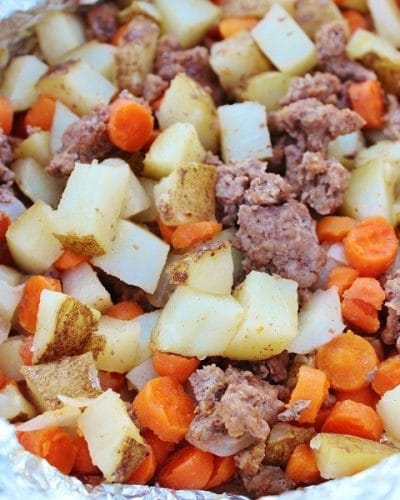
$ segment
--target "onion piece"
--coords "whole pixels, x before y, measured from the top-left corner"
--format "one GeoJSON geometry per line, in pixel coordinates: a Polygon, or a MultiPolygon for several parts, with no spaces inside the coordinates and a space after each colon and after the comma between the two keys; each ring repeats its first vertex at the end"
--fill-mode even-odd
{"type": "Polygon", "coordinates": [[[85,408],[89,406],[96,398],[76,397],[71,397],[60,394],[61,395],[57,395],[57,397],[61,403],[62,402],[65,406],[68,406],[76,408],[85,408]]]}
{"type": "Polygon", "coordinates": [[[186,436],[186,440],[194,446],[202,450],[213,454],[220,457],[224,457],[231,456],[248,447],[255,443],[258,440],[249,434],[244,434],[240,437],[235,438],[224,434],[214,435],[212,439],[206,442],[197,440],[192,438],[190,431],[186,436]]]}
{"type": "Polygon", "coordinates": [[[145,361],[128,372],[126,375],[127,380],[132,383],[135,389],[139,390],[150,380],[159,376],[156,372],[155,373],[151,357],[145,361]]]}
{"type": "Polygon", "coordinates": [[[349,265],[344,251],[344,247],[342,243],[334,243],[327,249],[326,253],[327,257],[331,258],[341,265],[349,265]]]}
{"type": "Polygon", "coordinates": [[[16,426],[16,431],[31,431],[43,429],[51,427],[74,427],[77,425],[77,421],[81,413],[78,408],[70,406],[64,406],[62,408],[45,412],[23,423],[16,426]]]}

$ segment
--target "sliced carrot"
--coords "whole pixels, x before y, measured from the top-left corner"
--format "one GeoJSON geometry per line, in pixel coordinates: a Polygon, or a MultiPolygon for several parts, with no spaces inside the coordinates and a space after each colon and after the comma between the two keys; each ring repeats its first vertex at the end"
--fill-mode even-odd
{"type": "Polygon", "coordinates": [[[118,319],[122,320],[126,320],[128,321],[134,318],[143,314],[144,312],[140,305],[136,302],[132,301],[122,301],[112,306],[106,311],[105,315],[118,319]]]}
{"type": "Polygon", "coordinates": [[[1,243],[5,242],[5,238],[7,230],[11,223],[11,220],[8,214],[4,212],[0,212],[0,243],[1,243]]]}
{"type": "Polygon", "coordinates": [[[109,138],[113,145],[122,150],[128,152],[132,152],[139,151],[147,142],[150,138],[153,130],[154,120],[150,110],[145,106],[137,102],[120,98],[112,102],[110,116],[107,126],[107,130],[109,138]]]}
{"type": "Polygon", "coordinates": [[[386,271],[394,261],[396,257],[398,249],[398,241],[393,227],[387,220],[382,217],[371,217],[364,220],[357,226],[350,231],[344,241],[344,250],[350,266],[358,270],[361,276],[377,277],[386,271]]]}
{"type": "Polygon", "coordinates": [[[298,422],[302,424],[310,424],[314,423],[322,404],[328,395],[329,387],[329,383],[325,373],[322,371],[305,365],[300,367],[296,385],[292,392],[288,406],[289,407],[293,406],[297,401],[302,400],[310,401],[310,406],[302,411],[298,422]]]}
{"type": "Polygon", "coordinates": [[[341,12],[346,21],[349,27],[350,33],[352,34],[359,29],[369,30],[371,27],[371,25],[367,17],[366,17],[360,12],[356,10],[352,9],[348,9],[341,12]]]}
{"type": "Polygon", "coordinates": [[[149,445],[149,453],[132,473],[126,483],[130,484],[146,485],[153,477],[157,469],[157,462],[155,454],[151,447],[149,445]]]}
{"type": "Polygon", "coordinates": [[[231,37],[241,31],[246,30],[251,30],[260,20],[254,17],[238,16],[236,17],[227,17],[220,21],[219,26],[219,31],[221,35],[224,39],[231,37]]]}
{"type": "Polygon", "coordinates": [[[145,385],[138,393],[133,402],[133,408],[136,415],[142,428],[147,428],[151,430],[163,441],[178,442],[184,438],[194,415],[194,407],[192,399],[186,394],[181,384],[171,377],[158,377],[150,380],[145,385]]]}
{"type": "Polygon", "coordinates": [[[186,357],[170,353],[165,353],[160,351],[156,351],[153,353],[152,360],[153,366],[158,375],[163,376],[170,376],[182,384],[186,382],[191,374],[197,369],[200,363],[199,359],[195,357],[186,357]]]}
{"type": "Polygon", "coordinates": [[[11,380],[10,378],[6,376],[2,370],[0,370],[0,390],[4,388],[7,384],[8,385],[11,380]]]}
{"type": "Polygon", "coordinates": [[[354,281],[358,278],[359,274],[357,270],[347,266],[338,266],[333,268],[329,274],[329,277],[327,287],[328,289],[334,286],[338,287],[338,292],[341,297],[345,291],[350,288],[354,281]]]}
{"type": "Polygon", "coordinates": [[[165,242],[166,242],[171,245],[171,242],[172,236],[176,228],[176,226],[168,226],[163,223],[159,218],[157,222],[160,232],[161,235],[165,242]]]}
{"type": "Polygon", "coordinates": [[[378,440],[383,432],[383,426],[380,418],[374,409],[361,403],[350,400],[346,400],[337,402],[325,422],[322,428],[322,432],[328,432],[353,435],[359,437],[372,440],[378,440]]]}
{"type": "Polygon", "coordinates": [[[25,122],[26,126],[38,127],[44,131],[47,131],[51,129],[52,124],[55,111],[55,100],[48,96],[44,95],[40,95],[35,103],[28,111],[25,116],[25,122]]]}
{"type": "Polygon", "coordinates": [[[337,401],[351,400],[374,408],[379,400],[379,396],[373,390],[369,384],[368,386],[357,390],[351,391],[337,391],[336,394],[337,401]]]}
{"type": "Polygon", "coordinates": [[[211,238],[222,230],[222,225],[214,221],[204,221],[206,222],[189,223],[178,226],[171,237],[171,243],[174,249],[184,249],[207,240],[211,238]]]}
{"type": "Polygon", "coordinates": [[[19,354],[23,362],[23,364],[28,366],[32,365],[33,361],[33,336],[29,336],[25,337],[24,342],[21,347],[19,351],[19,354]]]}
{"type": "Polygon", "coordinates": [[[318,237],[321,242],[325,241],[328,242],[333,243],[342,241],[344,237],[348,234],[350,230],[354,228],[358,224],[355,220],[349,217],[343,216],[325,216],[318,221],[317,226],[317,233],[318,237]]]}
{"type": "Polygon", "coordinates": [[[40,276],[31,276],[25,283],[21,300],[18,309],[18,319],[20,324],[27,332],[32,334],[35,333],[36,327],[36,322],[40,299],[40,295],[43,290],[61,291],[61,284],[59,280],[52,278],[38,275],[40,276]]]}
{"type": "Polygon", "coordinates": [[[111,389],[116,392],[120,392],[126,385],[126,379],[124,375],[119,373],[99,370],[98,372],[100,381],[101,388],[105,391],[111,389]]]}
{"type": "Polygon", "coordinates": [[[286,467],[286,475],[296,483],[308,485],[309,484],[316,484],[320,482],[321,478],[313,450],[311,449],[309,445],[304,443],[304,444],[297,445],[290,456],[289,460],[286,467]]]}
{"type": "Polygon", "coordinates": [[[175,444],[170,442],[163,441],[156,436],[151,430],[145,429],[141,433],[146,442],[152,449],[155,455],[158,466],[160,466],[164,464],[175,448],[175,444]]]}
{"type": "Polygon", "coordinates": [[[341,391],[352,391],[360,389],[369,385],[371,376],[378,364],[378,357],[372,345],[366,340],[360,336],[349,331],[336,337],[329,342],[318,349],[316,357],[317,365],[319,369],[325,372],[332,388],[341,391]]]}
{"type": "Polygon", "coordinates": [[[371,385],[374,391],[381,396],[387,391],[392,389],[399,385],[400,385],[400,354],[392,357],[388,358],[380,363],[378,367],[371,385]]]}
{"type": "Polygon", "coordinates": [[[87,442],[83,436],[79,436],[75,438],[75,443],[77,448],[77,452],[75,460],[72,471],[78,474],[85,475],[96,475],[100,473],[99,469],[94,465],[91,457],[89,451],[87,442]]]}
{"type": "Polygon", "coordinates": [[[65,249],[62,254],[53,264],[54,268],[61,272],[71,269],[84,262],[88,262],[90,259],[90,257],[76,253],[68,249],[65,249]]]}
{"type": "Polygon", "coordinates": [[[204,488],[206,490],[217,487],[226,483],[232,479],[236,473],[236,469],[233,456],[223,457],[214,456],[214,464],[212,473],[210,478],[208,482],[204,488]]]}
{"type": "Polygon", "coordinates": [[[384,94],[379,80],[367,80],[362,82],[351,82],[348,87],[348,93],[352,109],[360,115],[366,122],[365,128],[371,129],[382,128],[385,113],[384,100],[384,94]]]}
{"type": "Polygon", "coordinates": [[[344,293],[344,297],[351,299],[357,298],[369,304],[377,310],[381,310],[385,297],[385,293],[383,289],[378,280],[374,278],[365,277],[361,277],[356,279],[348,290],[344,293]]]}
{"type": "Polygon", "coordinates": [[[214,458],[212,454],[197,449],[191,445],[186,445],[174,453],[162,469],[157,477],[159,484],[163,487],[174,489],[203,489],[208,482],[213,472],[214,458]]]}
{"type": "Polygon", "coordinates": [[[119,46],[123,45],[125,36],[128,32],[130,27],[128,22],[125,24],[121,25],[117,30],[111,39],[111,44],[117,46],[119,46]]]}
{"type": "Polygon", "coordinates": [[[65,474],[69,474],[73,467],[76,459],[77,451],[77,446],[73,437],[69,433],[59,428],[51,427],[45,429],[16,433],[21,444],[25,449],[38,456],[46,459],[52,465],[65,474]]]}
{"type": "Polygon", "coordinates": [[[8,98],[4,97],[5,96],[0,96],[0,128],[6,136],[11,133],[13,122],[13,116],[14,118],[13,109],[11,103],[8,98]]]}

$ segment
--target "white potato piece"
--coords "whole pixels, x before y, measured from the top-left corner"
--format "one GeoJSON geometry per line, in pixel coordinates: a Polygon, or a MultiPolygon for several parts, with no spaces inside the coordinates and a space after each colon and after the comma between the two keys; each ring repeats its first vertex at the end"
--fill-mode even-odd
{"type": "Polygon", "coordinates": [[[6,236],[8,247],[15,262],[21,269],[29,273],[38,274],[45,272],[52,264],[62,254],[63,250],[59,241],[53,236],[54,220],[54,213],[49,206],[42,201],[38,200],[12,223],[8,229],[6,236]]]}
{"type": "Polygon", "coordinates": [[[21,298],[23,289],[23,285],[14,286],[10,285],[5,281],[0,281],[0,344],[6,340],[10,332],[13,317],[21,298]]]}
{"type": "Polygon", "coordinates": [[[126,194],[130,170],[128,164],[121,162],[117,165],[110,165],[106,163],[100,165],[95,161],[90,164],[76,163],[73,171],[70,176],[55,214],[55,225],[54,234],[64,247],[85,255],[91,256],[102,255],[110,250],[115,233],[118,220],[126,194]]]}
{"type": "Polygon", "coordinates": [[[303,75],[314,67],[317,61],[315,46],[305,33],[289,14],[279,4],[274,4],[265,16],[253,29],[251,33],[257,43],[262,51],[273,64],[282,72],[292,75],[303,75]]]}
{"type": "Polygon", "coordinates": [[[270,136],[267,121],[266,111],[263,105],[255,102],[244,102],[221,106],[218,109],[218,114],[221,133],[221,140],[222,156],[225,163],[235,161],[239,161],[249,158],[264,160],[272,156],[272,149],[270,136]]]}
{"type": "Polygon", "coordinates": [[[218,139],[219,135],[218,124],[218,120],[215,106],[211,97],[202,87],[202,86],[183,73],[179,73],[171,82],[163,97],[157,116],[161,130],[165,129],[177,122],[184,122],[193,124],[198,134],[199,139],[206,150],[216,152],[218,147],[218,139]]]}
{"type": "Polygon", "coordinates": [[[52,123],[50,134],[50,149],[53,154],[61,148],[62,144],[62,138],[63,134],[68,127],[80,118],[68,108],[61,102],[57,100],[55,106],[55,111],[52,123]]]}
{"type": "Polygon", "coordinates": [[[205,157],[205,151],[199,139],[195,126],[191,123],[185,123],[177,122],[167,128],[161,132],[152,144],[143,161],[144,168],[142,174],[153,179],[160,179],[170,174],[176,168],[190,162],[202,162],[205,157]]]}
{"type": "Polygon", "coordinates": [[[144,223],[156,222],[158,217],[158,213],[156,208],[155,203],[154,189],[158,181],[144,177],[139,177],[138,179],[146,194],[150,202],[149,208],[139,213],[134,216],[134,221],[144,223]]]}
{"type": "MultiPolygon", "coordinates": [[[[223,17],[250,16],[259,18],[263,17],[270,7],[274,0],[221,0],[220,5],[223,12],[223,17]]],[[[292,0],[277,0],[281,2],[284,1],[290,2],[292,0]]]]}
{"type": "Polygon", "coordinates": [[[109,293],[102,284],[90,264],[84,262],[62,273],[61,278],[62,282],[62,286],[64,293],[76,299],[82,303],[101,312],[104,312],[112,306],[111,298],[109,293]]]}
{"type": "Polygon", "coordinates": [[[33,133],[25,139],[15,148],[14,153],[14,158],[16,159],[28,157],[28,158],[32,158],[37,162],[44,167],[49,163],[51,159],[50,140],[50,132],[46,131],[41,131],[33,133]]]}
{"type": "Polygon", "coordinates": [[[83,353],[91,337],[96,329],[100,316],[99,312],[86,306],[75,299],[63,293],[49,290],[43,290],[40,295],[40,299],[37,317],[36,329],[33,339],[33,364],[45,363],[57,360],[65,356],[71,356],[78,355],[83,353]]]}
{"type": "Polygon", "coordinates": [[[0,369],[5,375],[13,380],[18,381],[23,380],[23,376],[20,372],[21,367],[23,366],[23,362],[19,352],[25,341],[23,336],[19,335],[9,337],[6,341],[0,344],[0,369]]]}
{"type": "Polygon", "coordinates": [[[242,85],[244,81],[253,76],[273,68],[259,48],[247,30],[243,30],[233,36],[212,45],[210,53],[210,64],[212,68],[217,75],[222,86],[227,91],[234,94],[237,94],[237,88],[242,85]]]}
{"type": "Polygon", "coordinates": [[[139,287],[149,293],[153,293],[157,286],[158,281],[166,261],[169,249],[169,245],[145,229],[140,226],[125,220],[119,220],[116,229],[116,233],[110,249],[105,255],[99,256],[92,259],[93,265],[98,267],[107,273],[118,278],[125,283],[139,287]]]}
{"type": "Polygon", "coordinates": [[[293,352],[299,354],[306,354],[325,344],[344,331],[345,326],[342,319],[340,298],[336,287],[333,287],[328,290],[317,290],[310,298],[301,309],[299,315],[299,329],[298,334],[287,348],[288,352],[293,352]]]}
{"type": "Polygon", "coordinates": [[[3,81],[0,87],[0,95],[7,97],[11,102],[14,111],[23,111],[31,107],[35,102],[39,94],[35,86],[36,82],[47,72],[48,66],[35,56],[31,55],[14,57],[5,71],[3,81]]]}
{"type": "Polygon", "coordinates": [[[110,81],[114,81],[116,68],[115,57],[116,47],[108,43],[101,43],[95,40],[92,40],[69,51],[63,55],[61,59],[63,61],[72,60],[82,60],[91,66],[94,70],[102,75],[110,81]]]}
{"type": "Polygon", "coordinates": [[[393,389],[385,392],[377,404],[376,409],[382,420],[383,426],[386,432],[390,434],[394,438],[397,440],[400,440],[400,422],[399,418],[400,408],[400,384],[393,389]]]}
{"type": "Polygon", "coordinates": [[[383,160],[387,162],[392,164],[398,171],[400,168],[400,141],[391,141],[385,140],[377,143],[367,148],[362,149],[357,155],[355,159],[355,168],[361,167],[373,161],[378,161],[383,160]]]}
{"type": "MultiPolygon", "coordinates": [[[[243,256],[241,252],[237,249],[231,245],[231,250],[233,261],[233,265],[234,281],[240,279],[243,272],[242,265],[243,256]]],[[[226,228],[228,229],[223,229],[220,233],[216,234],[211,240],[212,243],[218,243],[226,241],[232,243],[235,237],[236,232],[235,228],[226,228]]]]}
{"type": "Polygon", "coordinates": [[[233,268],[232,247],[230,242],[225,241],[220,243],[210,244],[188,253],[167,268],[170,283],[178,285],[187,285],[195,289],[210,293],[221,295],[230,295],[233,284],[233,268]]]}
{"type": "Polygon", "coordinates": [[[234,297],[242,305],[244,312],[244,318],[231,342],[225,351],[224,356],[232,359],[247,360],[260,360],[269,358],[281,352],[288,347],[298,333],[298,313],[297,282],[275,276],[271,276],[266,273],[252,271],[247,276],[245,280],[234,292],[234,297]]]}
{"type": "Polygon", "coordinates": [[[140,333],[135,361],[135,367],[141,364],[152,356],[151,341],[153,331],[155,328],[161,314],[161,310],[156,310],[149,313],[142,314],[134,319],[139,325],[140,329],[140,333]]]}
{"type": "Polygon", "coordinates": [[[280,101],[287,93],[292,77],[288,74],[277,71],[268,71],[252,77],[247,80],[243,89],[239,89],[237,93],[240,99],[246,101],[252,101],[257,102],[265,106],[267,112],[279,109],[280,107],[280,101]]]}
{"type": "Polygon", "coordinates": [[[152,359],[150,358],[141,363],[141,364],[136,366],[126,374],[127,380],[132,384],[135,389],[139,391],[148,381],[154,378],[159,376],[155,371],[153,365],[152,359]]]}
{"type": "Polygon", "coordinates": [[[32,404],[23,396],[18,387],[12,384],[7,384],[4,388],[0,390],[0,417],[9,420],[10,422],[30,419],[36,415],[36,411],[32,404]]]}
{"type": "Polygon", "coordinates": [[[50,71],[39,80],[36,85],[36,90],[41,93],[59,100],[73,111],[79,115],[83,115],[87,114],[97,105],[108,103],[117,90],[113,84],[85,62],[80,60],[78,61],[69,61],[53,67],[50,71]]]}
{"type": "Polygon", "coordinates": [[[353,436],[340,434],[328,433],[319,433],[311,440],[310,445],[314,452],[318,468],[321,474],[324,479],[335,479],[353,475],[378,463],[382,460],[398,452],[395,448],[373,441],[353,436]]]}
{"type": "Polygon", "coordinates": [[[61,178],[57,178],[48,174],[42,165],[32,158],[20,158],[11,165],[11,168],[15,174],[15,181],[22,193],[34,202],[41,200],[55,209],[60,199],[65,186],[65,180],[61,178]]]}
{"type": "Polygon", "coordinates": [[[385,39],[395,47],[400,49],[400,10],[395,0],[367,0],[368,8],[373,20],[374,26],[379,36],[385,39]]]}
{"type": "Polygon", "coordinates": [[[348,30],[348,26],[334,0],[297,0],[295,4],[295,11],[294,18],[307,35],[314,39],[316,33],[322,25],[335,21],[342,21],[347,32],[348,30]]]}
{"type": "Polygon", "coordinates": [[[129,416],[125,403],[121,400],[119,395],[111,390],[108,390],[94,400],[84,411],[78,420],[78,427],[88,444],[89,452],[93,463],[99,467],[107,482],[124,482],[147,454],[146,447],[137,427],[129,416]]]}
{"type": "Polygon", "coordinates": [[[135,0],[124,9],[119,11],[117,15],[120,23],[125,23],[131,21],[132,17],[136,15],[141,14],[148,17],[157,23],[161,23],[161,17],[159,11],[155,5],[150,3],[146,0],[135,0]]]}
{"type": "Polygon", "coordinates": [[[208,0],[155,0],[155,4],[160,14],[164,31],[175,36],[184,49],[192,47],[199,43],[210,28],[217,24],[221,16],[221,12],[219,8],[208,0]]]}
{"type": "Polygon", "coordinates": [[[243,317],[243,308],[236,300],[229,295],[215,295],[193,289],[187,286],[179,286],[171,296],[163,310],[153,334],[153,343],[157,350],[188,356],[195,356],[202,359],[208,356],[222,355],[233,337],[243,317]]]}
{"type": "Polygon", "coordinates": [[[349,169],[355,168],[356,158],[365,148],[365,140],[361,131],[356,131],[352,133],[339,136],[328,144],[328,156],[335,158],[344,166],[349,169]]]}
{"type": "Polygon", "coordinates": [[[0,268],[0,281],[5,281],[8,285],[13,286],[15,286],[19,284],[21,280],[22,275],[15,269],[9,266],[3,265],[1,263],[0,268]]]}

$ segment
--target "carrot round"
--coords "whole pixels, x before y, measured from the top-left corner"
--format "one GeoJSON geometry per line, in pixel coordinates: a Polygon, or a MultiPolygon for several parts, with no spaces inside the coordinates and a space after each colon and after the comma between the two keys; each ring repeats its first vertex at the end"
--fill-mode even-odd
{"type": "Polygon", "coordinates": [[[213,472],[214,459],[213,455],[207,452],[197,449],[191,445],[186,445],[173,454],[160,472],[157,479],[161,486],[173,489],[203,489],[209,480],[213,472]]]}
{"type": "Polygon", "coordinates": [[[183,439],[187,432],[194,415],[194,406],[192,400],[185,392],[181,384],[171,377],[158,377],[148,381],[142,389],[138,393],[133,402],[133,408],[141,427],[151,429],[162,441],[177,442],[183,439]]]}
{"type": "Polygon", "coordinates": [[[6,376],[2,370],[0,370],[0,390],[4,388],[7,384],[8,385],[11,380],[10,378],[6,376]]]}
{"type": "Polygon", "coordinates": [[[297,445],[290,456],[289,460],[286,467],[286,475],[296,483],[305,484],[316,484],[320,482],[321,478],[313,450],[311,449],[309,445],[304,443],[304,444],[297,445]]]}
{"type": "Polygon", "coordinates": [[[0,128],[5,135],[9,135],[11,131],[13,123],[13,109],[11,103],[7,97],[0,96],[0,128]]]}
{"type": "Polygon", "coordinates": [[[84,262],[88,262],[90,259],[90,257],[76,253],[68,249],[65,249],[62,254],[53,264],[54,268],[61,272],[71,269],[84,262]]]}
{"type": "Polygon", "coordinates": [[[369,342],[360,336],[349,331],[336,337],[329,342],[318,349],[316,357],[317,365],[319,369],[325,372],[332,388],[341,391],[351,391],[360,389],[369,385],[371,375],[378,364],[378,358],[374,348],[369,342]]]}
{"type": "Polygon", "coordinates": [[[325,241],[328,242],[333,243],[342,241],[349,231],[354,228],[358,224],[355,220],[349,217],[345,216],[325,216],[318,221],[317,226],[317,233],[318,237],[321,242],[325,241]]]}
{"type": "Polygon", "coordinates": [[[383,426],[380,418],[374,409],[361,403],[349,400],[337,402],[333,408],[330,414],[327,418],[322,428],[322,432],[329,432],[341,434],[346,434],[372,440],[378,440],[383,432],[383,426]]]}
{"type": "Polygon", "coordinates": [[[186,382],[189,377],[198,367],[200,363],[200,359],[193,357],[186,357],[170,353],[166,353],[158,351],[153,352],[152,362],[154,369],[160,376],[169,376],[181,383],[186,382]]]}
{"type": "Polygon", "coordinates": [[[44,429],[17,433],[19,441],[25,449],[34,454],[47,460],[52,465],[65,474],[69,474],[74,466],[77,453],[77,446],[73,437],[65,431],[58,428],[53,427],[44,429]]]}
{"type": "Polygon", "coordinates": [[[44,95],[40,95],[35,103],[28,111],[25,116],[25,122],[26,126],[37,127],[45,131],[47,131],[51,129],[55,111],[55,100],[48,96],[44,95]]]}
{"type": "Polygon", "coordinates": [[[171,243],[174,249],[182,249],[187,248],[195,244],[208,240],[221,231],[222,227],[220,224],[215,221],[204,221],[206,222],[189,223],[178,226],[171,236],[171,243]]]}
{"type": "Polygon", "coordinates": [[[157,221],[160,233],[162,237],[166,243],[171,244],[172,235],[174,232],[176,228],[176,226],[168,226],[163,223],[159,218],[157,221]]]}
{"type": "Polygon", "coordinates": [[[338,292],[341,297],[345,291],[350,288],[353,283],[359,275],[358,271],[350,267],[346,266],[338,266],[333,268],[329,274],[329,277],[327,287],[328,289],[335,285],[338,289],[338,292]]]}
{"type": "Polygon", "coordinates": [[[314,423],[322,404],[328,395],[329,387],[329,383],[325,373],[323,371],[307,366],[301,366],[298,373],[298,379],[295,387],[292,392],[288,406],[290,407],[300,400],[305,400],[310,401],[310,406],[302,411],[298,422],[303,424],[307,423],[310,424],[314,423]]]}
{"type": "Polygon", "coordinates": [[[366,387],[352,391],[337,391],[335,395],[336,395],[337,401],[351,400],[365,405],[374,408],[379,400],[379,397],[370,386],[366,387]]]}
{"type": "Polygon", "coordinates": [[[128,321],[134,318],[143,314],[144,312],[140,305],[136,302],[132,301],[122,301],[112,306],[106,311],[106,315],[117,319],[124,320],[128,321]]]}
{"type": "Polygon", "coordinates": [[[30,277],[25,283],[21,300],[18,309],[18,319],[21,326],[29,333],[34,334],[36,329],[36,322],[40,299],[40,295],[43,290],[61,291],[61,284],[59,280],[39,275],[30,277]]]}
{"type": "Polygon", "coordinates": [[[126,483],[130,484],[146,485],[153,477],[157,469],[157,462],[155,454],[150,445],[149,448],[149,453],[132,473],[126,483]]]}
{"type": "Polygon", "coordinates": [[[124,374],[99,370],[98,372],[101,388],[105,391],[111,389],[116,392],[119,392],[126,387],[126,379],[124,374]]]}
{"type": "Polygon", "coordinates": [[[342,14],[348,24],[349,28],[351,34],[360,29],[368,30],[371,28],[369,20],[360,12],[356,10],[352,9],[347,9],[342,12],[342,14]]]}
{"type": "Polygon", "coordinates": [[[364,277],[360,277],[355,279],[351,286],[344,294],[344,298],[353,299],[358,299],[362,300],[377,310],[381,310],[385,297],[385,293],[383,289],[378,280],[374,278],[364,277]]]}
{"type": "Polygon", "coordinates": [[[259,21],[256,17],[238,16],[236,17],[229,17],[224,19],[220,22],[218,27],[221,35],[224,39],[228,38],[244,30],[251,30],[259,21]]]}
{"type": "Polygon", "coordinates": [[[170,442],[163,441],[156,436],[151,430],[145,429],[141,433],[147,444],[150,446],[154,453],[158,466],[163,465],[174,450],[175,448],[175,444],[170,442]]]}
{"type": "Polygon", "coordinates": [[[374,391],[381,396],[387,391],[392,389],[399,385],[400,385],[400,356],[398,355],[388,358],[380,363],[378,367],[371,385],[374,391]]]}
{"type": "Polygon", "coordinates": [[[351,107],[356,112],[364,119],[366,123],[365,128],[372,129],[381,128],[383,125],[383,121],[385,113],[384,98],[383,90],[379,80],[367,80],[362,82],[353,82],[349,84],[348,91],[351,107]]]}
{"type": "Polygon", "coordinates": [[[109,120],[107,126],[108,136],[113,145],[122,150],[128,152],[132,152],[139,151],[147,142],[150,139],[153,129],[154,120],[150,110],[145,106],[139,103],[125,99],[117,99],[111,106],[111,111],[109,120]]]}
{"type": "Polygon", "coordinates": [[[212,473],[210,478],[204,489],[209,490],[207,489],[215,488],[229,481],[234,477],[236,470],[234,460],[232,456],[222,457],[214,456],[214,464],[212,473]]]}
{"type": "Polygon", "coordinates": [[[84,437],[78,436],[75,441],[76,446],[77,450],[75,461],[73,465],[72,471],[77,474],[86,475],[95,475],[100,473],[99,469],[93,463],[89,451],[87,443],[84,437]]]}
{"type": "Polygon", "coordinates": [[[357,226],[350,231],[344,241],[344,250],[350,266],[358,270],[361,276],[377,277],[386,271],[394,261],[396,257],[398,249],[398,241],[394,230],[392,226],[387,220],[382,217],[371,217],[364,220],[357,226]]]}
{"type": "Polygon", "coordinates": [[[11,223],[11,220],[8,214],[4,212],[0,212],[0,243],[1,243],[5,242],[5,238],[7,230],[11,223]]]}

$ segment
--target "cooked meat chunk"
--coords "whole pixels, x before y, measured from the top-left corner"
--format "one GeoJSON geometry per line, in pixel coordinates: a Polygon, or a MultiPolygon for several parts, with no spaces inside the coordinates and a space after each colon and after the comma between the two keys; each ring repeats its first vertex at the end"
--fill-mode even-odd
{"type": "Polygon", "coordinates": [[[288,478],[284,472],[278,467],[263,465],[255,476],[243,473],[241,475],[243,483],[247,491],[253,494],[257,498],[264,495],[277,495],[294,488],[295,484],[292,480],[288,478]]]}
{"type": "Polygon", "coordinates": [[[86,19],[88,27],[87,31],[89,39],[95,39],[101,42],[108,42],[116,32],[118,27],[117,14],[117,9],[115,5],[111,3],[103,3],[105,4],[96,5],[89,8],[86,15],[86,19]]]}
{"type": "Polygon", "coordinates": [[[113,147],[108,137],[106,126],[110,114],[109,107],[101,105],[94,108],[92,112],[73,123],[67,128],[62,137],[62,146],[56,153],[47,168],[48,173],[55,176],[62,176],[69,175],[72,171],[76,161],[86,162],[90,162],[95,159],[101,160],[111,151],[113,147]]]}
{"type": "Polygon", "coordinates": [[[0,185],[11,186],[14,180],[15,176],[14,172],[10,169],[7,167],[0,161],[0,185]]]}
{"type": "Polygon", "coordinates": [[[260,177],[256,178],[251,181],[250,186],[245,192],[244,199],[245,204],[252,206],[253,205],[259,205],[266,206],[280,204],[288,200],[292,195],[292,189],[285,179],[276,174],[270,173],[265,173],[260,177]]]}
{"type": "Polygon", "coordinates": [[[384,126],[382,129],[382,133],[386,139],[395,141],[400,140],[400,106],[397,97],[393,95],[387,95],[388,108],[384,120],[384,126]]]}
{"type": "Polygon", "coordinates": [[[319,244],[316,232],[316,224],[305,205],[296,201],[290,201],[282,205],[263,207],[242,205],[239,210],[238,221],[240,228],[236,235],[238,248],[243,251],[245,256],[243,266],[246,271],[257,270],[277,274],[297,281],[300,288],[312,287],[318,280],[319,273],[326,261],[325,252],[319,244]]]}
{"type": "Polygon", "coordinates": [[[289,354],[287,351],[283,351],[283,352],[270,358],[267,360],[259,362],[253,362],[251,368],[252,372],[261,378],[266,380],[270,380],[275,383],[283,383],[287,381],[288,375],[289,354]]]}
{"type": "Polygon", "coordinates": [[[400,338],[400,270],[396,270],[387,280],[384,285],[386,297],[385,307],[387,311],[387,315],[386,324],[381,334],[381,338],[385,344],[392,345],[400,338]]]}
{"type": "Polygon", "coordinates": [[[308,443],[315,433],[315,429],[311,427],[307,428],[297,426],[287,423],[279,422],[273,426],[266,442],[264,463],[270,465],[285,467],[294,448],[300,444],[308,443]]]}
{"type": "Polygon", "coordinates": [[[0,162],[6,165],[12,162],[13,158],[13,155],[12,150],[7,137],[4,133],[3,135],[1,128],[0,129],[0,162]]]}
{"type": "Polygon", "coordinates": [[[264,440],[259,440],[253,445],[237,453],[234,457],[235,464],[238,469],[246,474],[250,475],[254,475],[258,472],[263,461],[265,456],[265,449],[266,445],[264,440]]]}
{"type": "Polygon", "coordinates": [[[334,74],[317,72],[314,75],[307,74],[303,77],[294,77],[291,83],[287,94],[280,102],[282,106],[301,100],[309,98],[317,98],[321,103],[336,105],[338,102],[338,96],[341,91],[341,82],[334,74]]]}
{"type": "Polygon", "coordinates": [[[155,74],[150,73],[146,75],[144,82],[142,94],[144,99],[148,102],[152,102],[162,97],[164,92],[168,87],[168,83],[159,76],[155,74]]]}
{"type": "Polygon", "coordinates": [[[303,411],[310,407],[312,401],[308,400],[297,400],[293,405],[286,409],[278,415],[278,419],[282,422],[298,421],[300,418],[303,411]]]}

